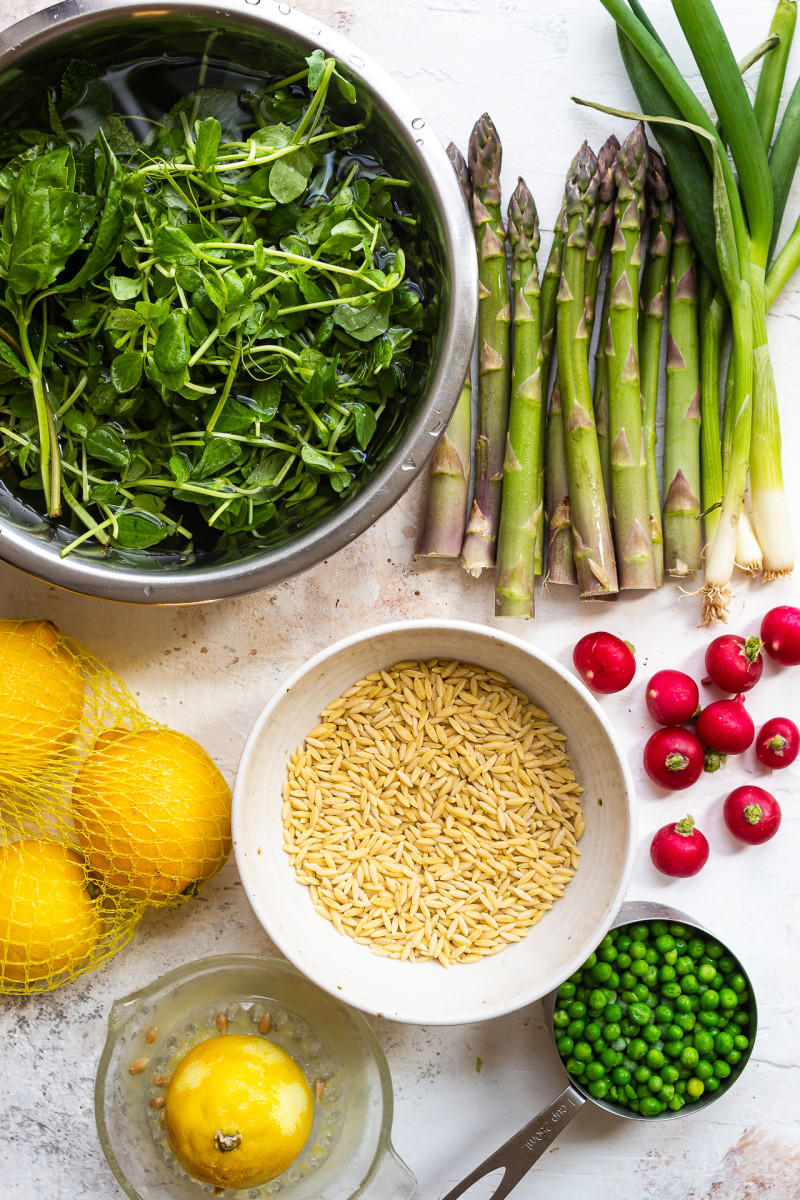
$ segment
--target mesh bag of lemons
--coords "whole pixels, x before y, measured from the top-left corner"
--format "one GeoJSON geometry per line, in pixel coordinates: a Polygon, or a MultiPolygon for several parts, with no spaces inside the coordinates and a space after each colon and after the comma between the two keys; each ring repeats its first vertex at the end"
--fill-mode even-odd
{"type": "Polygon", "coordinates": [[[171,906],[189,898],[222,867],[231,850],[230,788],[208,754],[189,737],[148,719],[120,680],[82,646],[64,636],[49,620],[0,620],[0,993],[23,994],[50,990],[103,963],[127,942],[148,905],[171,906]]]}

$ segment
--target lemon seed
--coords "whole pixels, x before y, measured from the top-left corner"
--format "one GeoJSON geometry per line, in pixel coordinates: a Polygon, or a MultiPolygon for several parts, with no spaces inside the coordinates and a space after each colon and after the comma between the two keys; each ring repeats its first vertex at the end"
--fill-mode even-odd
{"type": "Polygon", "coordinates": [[[155,1041],[158,1035],[158,1029],[155,1025],[146,1031],[145,1037],[145,1041],[147,1045],[152,1045],[155,1041]]]}
{"type": "Polygon", "coordinates": [[[164,1108],[166,1101],[163,1096],[157,1096],[150,1099],[149,1103],[149,1107],[154,1110],[159,1110],[164,1108]]]}
{"type": "Polygon", "coordinates": [[[326,1092],[326,1082],[321,1078],[317,1078],[314,1082],[314,1093],[317,1100],[322,1100],[326,1092]]]}
{"type": "Polygon", "coordinates": [[[145,1070],[151,1060],[145,1056],[132,1062],[128,1067],[128,1072],[133,1075],[141,1074],[145,1070]]]}
{"type": "Polygon", "coordinates": [[[161,1088],[165,1088],[169,1086],[171,1075],[169,1074],[160,1074],[156,1073],[151,1078],[151,1084],[156,1087],[161,1088]]]}
{"type": "Polygon", "coordinates": [[[226,1032],[228,1025],[228,1019],[224,1012],[218,1012],[216,1019],[216,1028],[222,1033],[226,1032]]]}
{"type": "Polygon", "coordinates": [[[258,1025],[258,1031],[262,1034],[266,1034],[270,1032],[273,1026],[273,1020],[270,1012],[266,1012],[259,1022],[258,1025]]]}

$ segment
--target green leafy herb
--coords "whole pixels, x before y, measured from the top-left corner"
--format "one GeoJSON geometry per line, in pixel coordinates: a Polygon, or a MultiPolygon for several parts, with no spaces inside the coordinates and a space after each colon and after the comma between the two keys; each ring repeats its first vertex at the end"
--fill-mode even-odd
{"type": "Polygon", "coordinates": [[[244,94],[203,87],[181,98],[140,142],[125,117],[115,112],[106,80],[87,63],[72,63],[44,103],[41,129],[8,130],[0,142],[0,456],[13,466],[20,489],[43,489],[49,517],[58,518],[65,503],[75,539],[63,552],[92,540],[134,550],[160,545],[181,553],[234,544],[242,535],[274,540],[304,526],[351,494],[388,451],[410,394],[420,385],[429,364],[428,339],[434,308],[424,232],[407,203],[407,184],[381,167],[363,136],[360,121],[342,125],[325,103],[331,83],[338,92],[337,117],[357,96],[332,59],[315,50],[299,73],[244,94]]]}

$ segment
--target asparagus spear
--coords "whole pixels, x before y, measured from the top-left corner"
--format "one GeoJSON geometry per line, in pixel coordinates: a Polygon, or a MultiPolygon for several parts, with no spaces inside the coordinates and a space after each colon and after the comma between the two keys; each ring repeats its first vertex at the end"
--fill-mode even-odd
{"type": "MultiPolygon", "coordinates": [[[[561,274],[563,245],[563,232],[561,228],[563,217],[563,205],[555,227],[549,257],[542,277],[540,303],[541,317],[541,354],[540,373],[543,399],[548,396],[551,370],[554,357],[557,297],[561,274]]],[[[551,451],[549,444],[552,402],[551,398],[547,421],[547,436],[542,439],[539,449],[537,503],[544,503],[548,527],[551,515],[550,498],[550,484],[545,478],[545,456],[548,462],[548,481],[553,469],[551,451]]],[[[541,575],[544,569],[546,524],[543,520],[538,526],[534,557],[534,575],[541,575]]],[[[569,535],[570,540],[568,559],[572,562],[571,525],[569,535]]],[[[562,451],[561,458],[564,480],[566,479],[566,469],[562,451]]],[[[557,422],[561,429],[560,409],[557,422]]],[[[574,569],[571,582],[575,582],[574,569]]]]}
{"type": "Polygon", "coordinates": [[[547,564],[547,582],[566,585],[578,583],[573,550],[572,523],[559,377],[557,372],[550,397],[546,437],[547,449],[546,491],[548,527],[547,564]]]}
{"type": "Polygon", "coordinates": [[[603,145],[597,155],[598,169],[598,190],[595,217],[587,247],[585,290],[585,313],[587,328],[587,353],[590,347],[595,320],[596,300],[606,244],[614,222],[617,187],[613,168],[621,145],[613,133],[603,145]]]}
{"type": "Polygon", "coordinates": [[[665,569],[672,575],[683,576],[700,568],[702,561],[700,446],[700,380],[699,375],[698,296],[694,250],[680,209],[676,207],[670,286],[669,332],[668,336],[664,463],[664,549],[665,569]]]}
{"type": "Polygon", "coordinates": [[[660,367],[660,354],[674,221],[674,208],[671,188],[665,163],[659,154],[650,148],[645,193],[650,223],[648,249],[641,280],[639,330],[641,385],[646,466],[647,497],[657,585],[663,583],[663,536],[656,456],[656,421],[660,367]]]}
{"type": "Polygon", "coordinates": [[[475,486],[473,503],[461,552],[462,566],[476,578],[483,569],[494,565],[501,503],[503,457],[508,420],[511,368],[510,343],[510,304],[505,252],[506,237],[501,214],[500,174],[502,157],[502,145],[490,117],[485,113],[475,125],[469,141],[469,162],[473,180],[473,210],[478,249],[480,282],[478,343],[479,359],[478,427],[475,448],[475,486]]]}
{"type": "MultiPolygon", "coordinates": [[[[460,556],[468,508],[472,429],[471,398],[471,368],[470,364],[456,408],[429,464],[427,497],[414,557],[447,558],[456,559],[460,556]]],[[[466,162],[457,147],[451,141],[446,150],[458,177],[467,206],[472,208],[472,181],[466,162]]]]}
{"type": "Polygon", "coordinates": [[[597,193],[597,159],[585,143],[579,154],[567,185],[563,226],[565,235],[563,270],[558,297],[557,338],[560,384],[575,560],[581,596],[592,597],[613,594],[618,590],[612,538],[603,489],[588,369],[584,305],[586,249],[597,193]]]}
{"type": "Polygon", "coordinates": [[[698,262],[698,303],[700,342],[701,436],[701,479],[703,502],[703,543],[707,546],[713,542],[719,522],[724,488],[720,412],[720,357],[727,304],[722,290],[716,287],[712,278],[702,265],[698,262]]]}
{"type": "Polygon", "coordinates": [[[598,443],[606,502],[610,512],[611,506],[611,476],[608,401],[608,361],[609,315],[611,292],[607,277],[605,287],[595,359],[594,409],[598,443]]]}
{"type": "Polygon", "coordinates": [[[647,145],[644,125],[640,122],[624,142],[616,158],[615,175],[617,185],[616,218],[608,283],[611,294],[606,355],[608,363],[608,397],[612,503],[620,587],[624,589],[654,588],[657,584],[652,540],[650,529],[643,433],[638,346],[638,278],[641,261],[641,244],[645,178],[647,167],[647,145]]]}
{"type": "Polygon", "coordinates": [[[533,197],[521,178],[508,206],[507,229],[513,252],[511,279],[514,299],[514,339],[512,385],[503,479],[502,503],[497,552],[496,616],[532,617],[534,613],[534,553],[537,527],[542,523],[542,502],[537,505],[539,449],[544,433],[544,410],[542,401],[540,288],[536,257],[540,241],[538,218],[533,197]]]}

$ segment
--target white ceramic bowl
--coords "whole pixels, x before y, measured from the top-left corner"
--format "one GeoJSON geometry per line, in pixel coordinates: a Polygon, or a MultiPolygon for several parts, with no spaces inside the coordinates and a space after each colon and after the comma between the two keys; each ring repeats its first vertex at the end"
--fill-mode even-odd
{"type": "Polygon", "coordinates": [[[576,970],[604,936],[624,898],[634,853],[634,793],[630,771],[619,743],[596,701],[576,678],[521,639],[492,628],[452,621],[407,621],[374,628],[342,640],[310,660],[279,688],[257,720],[244,749],[234,790],[233,823],[235,853],[244,889],[261,924],[282,953],[323,989],[365,1011],[396,1020],[421,1024],[459,1024],[494,1017],[521,1007],[545,995],[576,970]],[[322,709],[361,677],[402,660],[423,660],[436,657],[474,663],[500,672],[545,710],[566,735],[570,761],[584,790],[582,800],[585,823],[579,869],[551,910],[521,941],[479,961],[445,969],[437,962],[403,962],[373,955],[368,948],[339,933],[315,911],[306,887],[298,883],[283,845],[282,792],[288,758],[318,721],[322,709]]]}

